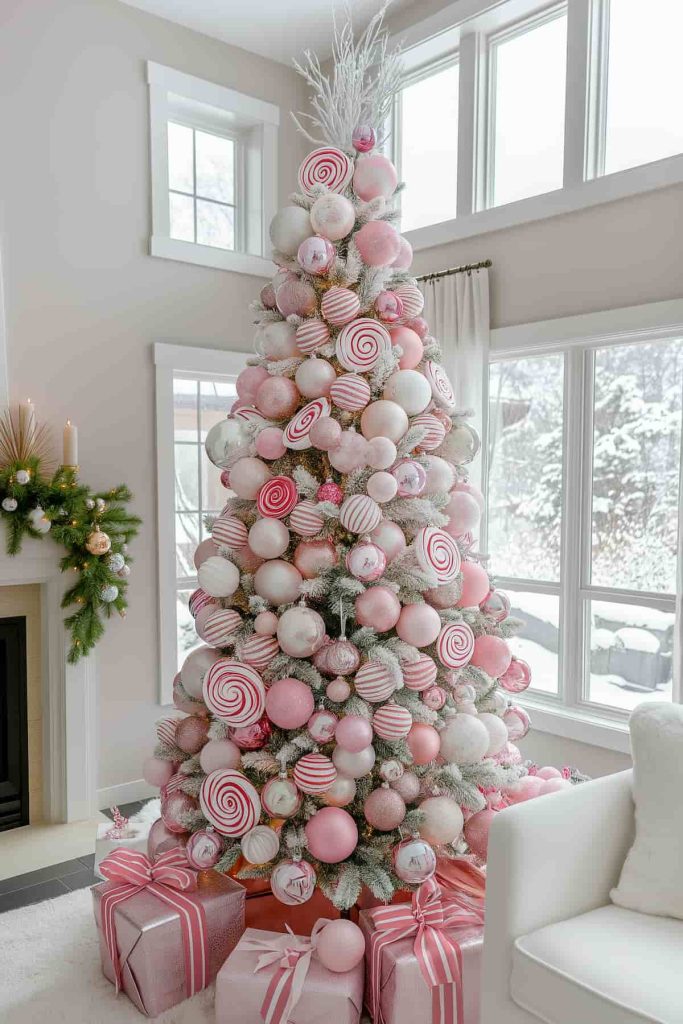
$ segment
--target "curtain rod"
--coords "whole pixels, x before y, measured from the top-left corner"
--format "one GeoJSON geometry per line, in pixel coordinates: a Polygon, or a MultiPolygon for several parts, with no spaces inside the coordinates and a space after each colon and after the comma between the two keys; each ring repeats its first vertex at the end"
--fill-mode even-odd
{"type": "Polygon", "coordinates": [[[488,268],[492,266],[492,259],[488,259],[475,263],[451,268],[441,271],[423,275],[417,277],[417,281],[429,281],[438,279],[443,277],[465,272],[469,273],[474,270],[488,268]]]}

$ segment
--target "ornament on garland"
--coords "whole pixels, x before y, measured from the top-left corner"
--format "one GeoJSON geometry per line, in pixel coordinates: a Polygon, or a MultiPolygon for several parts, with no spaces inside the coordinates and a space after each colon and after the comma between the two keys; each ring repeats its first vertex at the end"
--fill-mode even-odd
{"type": "Polygon", "coordinates": [[[90,553],[98,556],[106,554],[111,549],[111,541],[108,535],[97,527],[88,537],[85,546],[90,553]]]}

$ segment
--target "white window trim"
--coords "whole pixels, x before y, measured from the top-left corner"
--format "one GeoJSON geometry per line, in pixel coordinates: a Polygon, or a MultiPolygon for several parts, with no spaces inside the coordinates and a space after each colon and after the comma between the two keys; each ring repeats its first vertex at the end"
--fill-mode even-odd
{"type": "MultiPolygon", "coordinates": [[[[608,345],[642,342],[683,336],[683,299],[662,302],[530,323],[491,330],[490,359],[525,357],[563,351],[568,353],[565,369],[565,426],[563,448],[564,470],[564,493],[581,494],[580,501],[591,500],[585,479],[591,468],[590,460],[581,455],[583,426],[591,395],[587,379],[580,382],[577,395],[571,391],[577,383],[583,348],[594,349],[608,345]]],[[[565,608],[560,648],[560,692],[558,696],[528,691],[517,699],[531,711],[534,729],[606,748],[628,753],[630,748],[626,713],[583,702],[581,690],[584,674],[576,638],[581,636],[580,606],[576,601],[589,592],[580,585],[578,560],[564,558],[562,581],[554,586],[497,577],[502,590],[506,584],[522,589],[556,592],[565,608]],[[567,688],[562,692],[563,680],[567,688]]],[[[683,660],[681,595],[654,598],[636,591],[620,591],[618,600],[628,603],[642,603],[644,596],[677,614],[673,664],[673,700],[680,703],[683,698],[683,660]]],[[[563,518],[563,551],[578,551],[580,532],[579,517],[565,514],[563,518]]],[[[601,595],[591,588],[592,599],[600,599],[601,595]]],[[[610,593],[602,599],[614,599],[610,593]]]]}
{"type": "Polygon", "coordinates": [[[234,380],[244,367],[247,353],[157,343],[153,346],[156,377],[156,429],[157,497],[158,576],[159,596],[159,705],[166,706],[172,704],[172,685],[177,669],[176,559],[175,550],[175,475],[173,377],[185,373],[203,378],[224,378],[234,380]]]}
{"type": "Polygon", "coordinates": [[[515,23],[556,7],[558,2],[544,4],[543,0],[458,0],[391,40],[406,47],[402,57],[407,75],[440,61],[457,50],[460,70],[458,135],[457,218],[405,232],[415,251],[585,209],[604,203],[683,183],[683,154],[597,177],[604,160],[600,145],[604,120],[604,88],[599,91],[595,71],[604,62],[606,49],[605,13],[608,0],[569,0],[567,29],[568,51],[566,78],[565,137],[563,188],[489,209],[482,208],[486,185],[487,87],[486,38],[515,23]]]}
{"type": "Polygon", "coordinates": [[[152,188],[152,235],[150,241],[150,255],[261,277],[271,277],[276,268],[263,254],[269,251],[268,227],[277,210],[277,150],[279,111],[277,106],[153,62],[147,62],[147,78],[149,89],[151,180],[152,188]],[[238,134],[243,152],[243,172],[247,183],[246,192],[247,209],[238,211],[243,223],[237,233],[247,252],[231,251],[170,238],[167,123],[174,115],[185,123],[200,126],[203,120],[214,131],[219,125],[226,135],[238,134]]]}

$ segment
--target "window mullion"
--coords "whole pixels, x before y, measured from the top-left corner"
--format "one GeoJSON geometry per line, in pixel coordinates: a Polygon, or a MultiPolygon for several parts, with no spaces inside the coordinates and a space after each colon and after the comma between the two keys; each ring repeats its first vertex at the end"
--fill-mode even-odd
{"type": "Polygon", "coordinates": [[[672,701],[680,704],[683,699],[683,445],[682,443],[679,476],[679,509],[677,562],[676,607],[673,648],[672,683],[672,701]]]}
{"type": "Polygon", "coordinates": [[[456,211],[458,217],[471,214],[478,209],[479,181],[483,171],[481,166],[479,141],[482,106],[486,102],[480,86],[480,42],[477,32],[462,35],[459,48],[459,89],[458,112],[457,167],[457,194],[456,211]]]}
{"type": "Polygon", "coordinates": [[[594,0],[573,0],[567,7],[567,43],[563,182],[564,189],[583,183],[587,162],[587,118],[590,70],[592,65],[589,55],[589,46],[592,38],[591,25],[591,11],[594,0]]]}
{"type": "Polygon", "coordinates": [[[609,0],[576,0],[582,6],[587,4],[588,10],[586,19],[584,44],[586,59],[585,129],[585,146],[584,173],[586,181],[604,175],[605,157],[607,82],[609,51],[609,0]]]}
{"type": "Polygon", "coordinates": [[[581,579],[581,507],[582,449],[584,389],[583,368],[584,354],[579,350],[566,352],[565,357],[564,412],[564,450],[561,582],[561,649],[560,690],[565,704],[573,708],[579,703],[582,690],[583,668],[583,611],[579,594],[581,579]]]}

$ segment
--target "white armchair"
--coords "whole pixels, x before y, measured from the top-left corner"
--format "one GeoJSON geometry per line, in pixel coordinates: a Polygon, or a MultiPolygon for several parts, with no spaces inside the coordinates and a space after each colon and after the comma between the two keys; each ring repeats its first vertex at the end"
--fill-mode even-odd
{"type": "Polygon", "coordinates": [[[683,1024],[683,921],[640,914],[611,904],[609,894],[617,882],[635,832],[630,770],[509,808],[497,816],[490,835],[483,965],[481,1024],[634,1024],[683,1024]]]}

